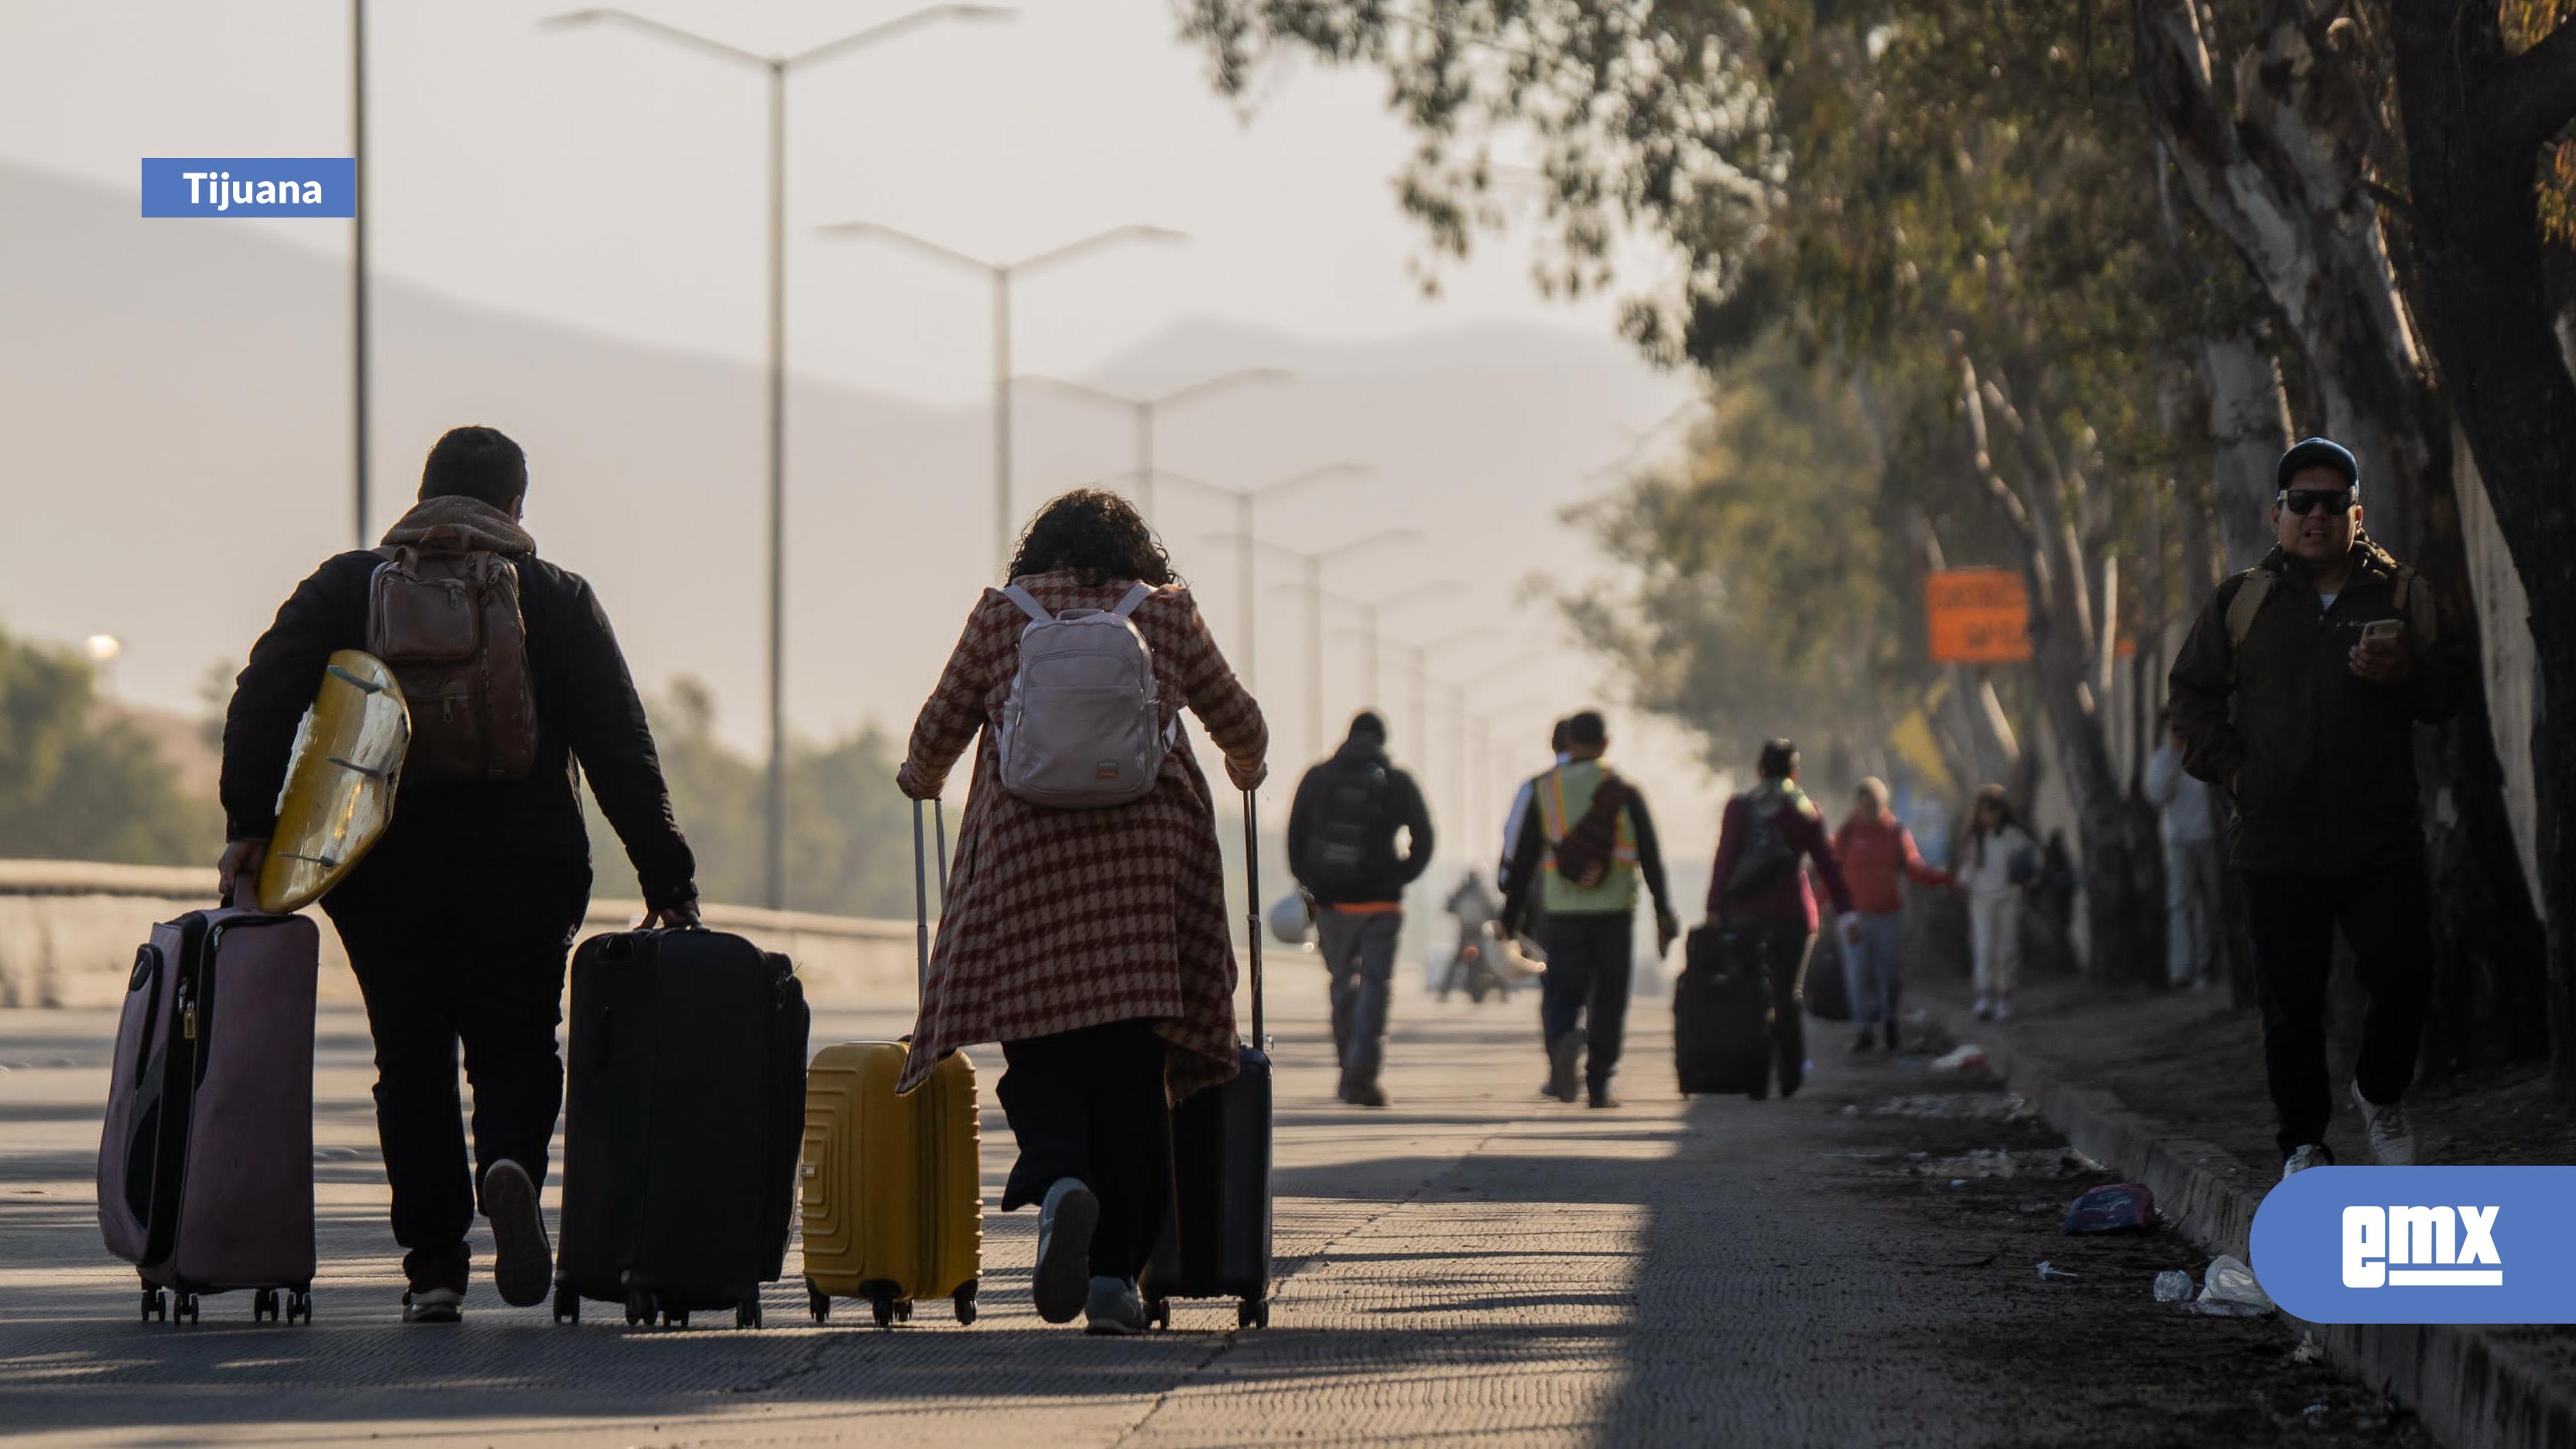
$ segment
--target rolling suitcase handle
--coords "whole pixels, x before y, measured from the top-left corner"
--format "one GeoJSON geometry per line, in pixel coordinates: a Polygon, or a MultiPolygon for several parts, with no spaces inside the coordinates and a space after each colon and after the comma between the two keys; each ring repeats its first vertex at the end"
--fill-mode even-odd
{"type": "Polygon", "coordinates": [[[1257,803],[1254,790],[1243,791],[1247,886],[1247,917],[1252,995],[1252,1042],[1258,1049],[1268,1050],[1264,1026],[1263,952],[1260,887],[1258,883],[1259,857],[1257,835],[1257,803]]]}
{"type": "MultiPolygon", "coordinates": [[[[925,994],[930,964],[930,923],[926,864],[922,823],[922,801],[915,799],[913,803],[913,842],[915,847],[917,926],[917,989],[925,994]]],[[[944,800],[933,800],[933,807],[938,838],[938,864],[943,917],[949,879],[944,819],[944,800]]]]}

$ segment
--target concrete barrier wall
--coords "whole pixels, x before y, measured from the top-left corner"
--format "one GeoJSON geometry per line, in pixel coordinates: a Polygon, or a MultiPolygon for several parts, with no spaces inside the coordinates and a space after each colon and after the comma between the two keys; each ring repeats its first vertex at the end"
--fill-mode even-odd
{"type": "MultiPolygon", "coordinates": [[[[212,905],[212,868],[145,867],[61,861],[0,861],[0,1007],[70,1008],[112,1006],[121,1001],[134,954],[155,922],[212,905]]],[[[818,1005],[872,1005],[910,1001],[915,989],[916,959],[914,924],[717,905],[704,909],[708,927],[740,934],[795,961],[809,998],[818,1005]]],[[[336,934],[323,919],[321,995],[325,1001],[355,1002],[359,996],[336,934]]],[[[643,907],[638,901],[594,899],[581,934],[627,929],[641,918],[643,907]]]]}

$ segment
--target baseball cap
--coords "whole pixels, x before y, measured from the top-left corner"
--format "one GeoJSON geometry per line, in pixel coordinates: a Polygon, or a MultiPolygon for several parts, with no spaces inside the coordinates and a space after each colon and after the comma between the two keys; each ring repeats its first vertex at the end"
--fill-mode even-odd
{"type": "Polygon", "coordinates": [[[2341,444],[2320,436],[2298,441],[2282,455],[2276,468],[2276,491],[2288,488],[2291,478],[2301,471],[2314,468],[2325,468],[2342,474],[2357,495],[2360,483],[2358,462],[2354,455],[2341,444]]]}

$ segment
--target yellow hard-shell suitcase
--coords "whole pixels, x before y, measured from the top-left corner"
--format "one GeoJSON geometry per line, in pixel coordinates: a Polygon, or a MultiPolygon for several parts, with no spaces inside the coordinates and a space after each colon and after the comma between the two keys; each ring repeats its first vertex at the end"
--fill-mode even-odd
{"type": "MultiPolygon", "coordinates": [[[[939,1062],[923,1086],[907,1097],[895,1095],[910,1052],[904,1042],[855,1042],[826,1047],[809,1066],[800,1193],[804,1261],[810,1311],[816,1323],[827,1321],[833,1298],[866,1298],[880,1327],[909,1317],[916,1300],[949,1298],[960,1324],[975,1320],[982,1223],[979,1116],[973,1064],[959,1052],[939,1062]]],[[[920,803],[914,802],[920,971],[926,981],[928,956],[927,886],[923,878],[920,803]]],[[[943,816],[939,830],[943,900],[946,850],[943,816]]]]}
{"type": "Polygon", "coordinates": [[[411,740],[408,710],[402,690],[386,664],[359,650],[340,650],[330,655],[313,704],[302,717],[293,744],[275,827],[255,893],[259,910],[279,914],[296,912],[328,892],[362,860],[390,823],[400,772],[411,740]]]}

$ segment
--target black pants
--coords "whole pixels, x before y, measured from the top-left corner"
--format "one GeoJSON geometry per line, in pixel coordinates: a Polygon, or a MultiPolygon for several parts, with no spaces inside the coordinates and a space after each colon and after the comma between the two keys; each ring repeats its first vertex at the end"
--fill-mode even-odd
{"type": "Polygon", "coordinates": [[[483,1172],[501,1158],[516,1161],[542,1186],[564,1085],[557,1040],[568,948],[586,910],[591,875],[584,861],[514,861],[395,873],[373,861],[324,902],[349,954],[367,1009],[378,1075],[374,1090],[381,1148],[392,1193],[392,1227],[411,1286],[465,1289],[470,1261],[466,1240],[483,1172]],[[473,1094],[474,1166],[469,1176],[457,1078],[459,1043],[473,1094]]]}
{"type": "Polygon", "coordinates": [[[2334,932],[2339,927],[2352,948],[2366,1000],[2355,1078],[2368,1101],[2394,1104],[2413,1079],[2432,955],[2429,886],[2421,862],[2338,877],[2251,871],[2241,872],[2248,923],[2256,956],[2256,995],[2262,1018],[2267,1074],[2279,1124],[2278,1144],[2285,1155],[2302,1145],[2322,1142],[2334,1101],[2326,1057],[2326,1014],[2334,932]]]}
{"type": "Polygon", "coordinates": [[[1607,1089],[1621,1056],[1633,974],[1633,914],[1622,912],[1552,914],[1542,924],[1547,961],[1540,1004],[1544,1043],[1550,1047],[1566,1033],[1588,1023],[1585,1077],[1590,1089],[1607,1089]]]}
{"type": "Polygon", "coordinates": [[[1002,1044],[1007,1070],[995,1088],[1021,1151],[1005,1187],[1003,1210],[1041,1201],[1054,1182],[1067,1177],[1080,1179],[1098,1198],[1101,1211],[1091,1250],[1091,1274],[1132,1279],[1141,1271],[1163,1230],[1173,1198],[1170,1116],[1165,1079],[1166,1046],[1147,1020],[1129,1020],[1002,1044]]]}
{"type": "Polygon", "coordinates": [[[1752,928],[1770,994],[1773,1067],[1780,1092],[1786,1097],[1802,1085],[1805,1060],[1803,1013],[1803,981],[1816,936],[1802,922],[1761,924],[1752,928]]]}

